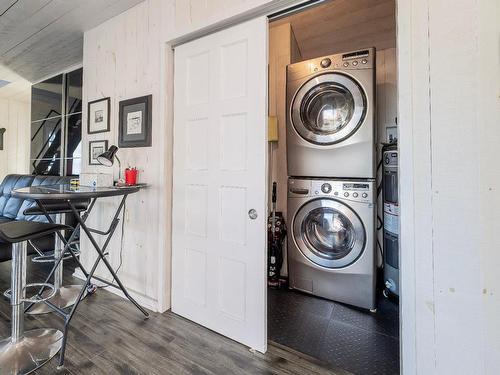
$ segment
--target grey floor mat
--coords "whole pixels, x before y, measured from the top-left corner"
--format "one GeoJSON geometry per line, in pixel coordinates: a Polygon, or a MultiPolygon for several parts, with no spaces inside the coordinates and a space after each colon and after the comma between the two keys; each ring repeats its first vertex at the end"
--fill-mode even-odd
{"type": "Polygon", "coordinates": [[[383,297],[379,297],[377,313],[372,313],[334,302],[289,290],[268,289],[268,335],[269,339],[329,363],[333,366],[343,369],[358,375],[386,375],[399,374],[399,320],[397,303],[388,300],[383,297]]]}

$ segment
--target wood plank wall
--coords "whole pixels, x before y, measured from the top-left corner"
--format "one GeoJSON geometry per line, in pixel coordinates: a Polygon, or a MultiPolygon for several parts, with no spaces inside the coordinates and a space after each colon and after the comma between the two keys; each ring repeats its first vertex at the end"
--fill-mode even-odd
{"type": "MultiPolygon", "coordinates": [[[[160,304],[160,295],[165,288],[170,288],[160,280],[159,266],[165,251],[166,221],[170,214],[166,207],[167,194],[165,157],[167,137],[166,128],[160,121],[162,108],[160,96],[161,88],[161,48],[160,37],[162,28],[161,15],[161,3],[157,1],[146,1],[84,34],[84,86],[83,93],[84,109],[87,102],[106,97],[111,97],[111,132],[88,135],[85,126],[82,138],[82,174],[114,174],[115,181],[118,177],[118,163],[111,168],[88,164],[88,141],[108,140],[109,145],[118,144],[118,111],[120,101],[141,96],[152,94],[152,147],[120,148],[118,155],[122,163],[122,172],[128,165],[139,168],[139,181],[148,183],[149,187],[129,197],[127,202],[123,237],[118,229],[110,244],[110,260],[115,269],[123,261],[118,275],[132,294],[145,306],[153,310],[164,309],[160,304]]],[[[97,204],[96,213],[90,217],[91,224],[103,228],[108,226],[115,208],[116,200],[108,199],[97,204]]],[[[85,266],[90,266],[95,258],[95,252],[85,236],[82,240],[82,260],[85,266]]],[[[98,270],[98,276],[109,278],[109,273],[101,266],[98,270]]],[[[87,110],[83,111],[83,124],[87,123],[87,110]]]]}

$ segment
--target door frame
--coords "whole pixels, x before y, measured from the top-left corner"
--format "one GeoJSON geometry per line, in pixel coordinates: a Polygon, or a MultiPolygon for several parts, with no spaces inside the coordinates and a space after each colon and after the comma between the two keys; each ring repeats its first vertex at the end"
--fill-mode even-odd
{"type": "MultiPolygon", "coordinates": [[[[419,149],[430,150],[430,127],[417,127],[430,116],[430,100],[428,96],[429,83],[422,79],[428,71],[429,56],[422,54],[417,62],[413,57],[418,51],[428,49],[428,36],[425,40],[428,24],[427,14],[422,11],[424,6],[419,7],[418,0],[396,0],[396,29],[397,76],[398,128],[399,167],[400,177],[399,188],[401,205],[400,210],[400,249],[405,247],[405,254],[399,254],[401,274],[400,320],[400,362],[401,373],[412,374],[417,373],[417,357],[425,356],[426,353],[417,353],[417,339],[424,341],[429,334],[427,329],[432,330],[433,317],[425,316],[419,320],[419,332],[416,327],[417,311],[417,300],[421,300],[423,296],[417,296],[416,225],[419,229],[428,222],[426,215],[429,211],[429,203],[417,212],[415,208],[415,200],[427,193],[427,187],[414,186],[414,181],[422,181],[430,177],[430,155],[425,155],[424,166],[417,169],[415,163],[414,145],[418,140],[419,149]]],[[[161,284],[159,288],[159,310],[164,311],[170,308],[172,232],[173,136],[174,50],[176,46],[260,16],[267,16],[303,5],[315,4],[309,0],[278,0],[269,4],[261,5],[232,17],[203,25],[198,28],[179,33],[173,37],[161,43],[160,77],[162,84],[160,90],[160,123],[166,124],[166,148],[164,158],[164,166],[167,171],[165,183],[167,195],[165,211],[171,213],[166,216],[167,233],[164,245],[165,251],[161,253],[158,265],[161,284]]],[[[431,234],[418,231],[419,239],[419,252],[431,239],[431,234]]],[[[419,278],[432,277],[431,271],[420,268],[419,278]]],[[[419,293],[427,293],[431,287],[419,283],[419,293]]],[[[419,351],[426,345],[419,346],[419,351]]],[[[422,260],[423,254],[417,257],[422,260]]]]}

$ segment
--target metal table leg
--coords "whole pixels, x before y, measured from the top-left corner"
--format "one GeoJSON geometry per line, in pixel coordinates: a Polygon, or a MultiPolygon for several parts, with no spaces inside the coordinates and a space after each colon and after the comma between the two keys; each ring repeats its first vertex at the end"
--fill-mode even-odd
{"type": "MultiPolygon", "coordinates": [[[[64,257],[66,245],[60,235],[55,235],[55,242],[54,259],[57,264],[54,274],[54,283],[55,293],[53,297],[48,300],[51,304],[62,309],[74,305],[77,299],[81,289],[81,285],[73,285],[63,286],[63,265],[64,261],[62,258],[64,257]]],[[[49,304],[39,304],[33,307],[26,313],[33,315],[44,314],[54,312],[54,310],[49,304]]],[[[62,224],[65,216],[61,214],[57,214],[55,222],[58,224],[62,224]]],[[[50,290],[46,290],[41,295],[42,298],[46,298],[51,292],[50,290]]]]}
{"type": "Polygon", "coordinates": [[[104,232],[92,229],[86,226],[85,222],[85,218],[81,218],[71,201],[67,201],[80,226],[85,232],[98,254],[98,256],[87,276],[85,283],[81,288],[80,294],[68,315],[66,315],[62,347],[60,353],[59,364],[60,368],[64,363],[66,343],[69,328],[71,320],[75,313],[88,285],[90,285],[91,280],[99,264],[102,260],[113,277],[113,279],[118,284],[108,283],[109,285],[121,290],[129,301],[133,303],[146,318],[149,318],[149,313],[141,306],[137,303],[133,297],[129,295],[127,291],[109,262],[106,258],[106,249],[115,231],[119,221],[119,217],[120,213],[124,207],[127,195],[124,195],[118,208],[115,213],[113,220],[108,231],[104,232]],[[101,248],[93,236],[93,232],[107,236],[105,242],[101,248]]]}
{"type": "Polygon", "coordinates": [[[24,310],[26,279],[27,242],[12,245],[12,267],[11,282],[12,330],[11,337],[0,341],[0,374],[5,375],[12,375],[27,374],[35,370],[41,366],[56,354],[61,349],[63,336],[62,332],[56,329],[37,329],[24,332],[24,310]]]}

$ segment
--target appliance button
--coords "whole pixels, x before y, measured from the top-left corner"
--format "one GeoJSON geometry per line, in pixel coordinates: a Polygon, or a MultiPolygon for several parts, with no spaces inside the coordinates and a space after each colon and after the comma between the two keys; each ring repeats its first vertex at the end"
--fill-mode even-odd
{"type": "Polygon", "coordinates": [[[339,194],[336,190],[334,193],[335,196],[338,196],[339,194]]]}
{"type": "Polygon", "coordinates": [[[367,198],[368,196],[368,194],[367,193],[363,193],[362,196],[363,198],[367,198]]]}
{"type": "Polygon", "coordinates": [[[327,58],[326,58],[322,60],[320,64],[322,68],[328,68],[331,64],[331,59],[327,58]]]}
{"type": "Polygon", "coordinates": [[[317,191],[315,191],[315,194],[318,195],[320,193],[317,191]]]}
{"type": "Polygon", "coordinates": [[[326,194],[329,194],[332,190],[332,186],[328,183],[323,183],[321,187],[321,191],[326,194]]]}
{"type": "Polygon", "coordinates": [[[367,64],[368,60],[367,62],[367,59],[363,59],[361,62],[363,63],[361,64],[367,64]]]}
{"type": "Polygon", "coordinates": [[[343,65],[344,67],[348,67],[349,65],[349,63],[348,62],[344,62],[343,65]]]}
{"type": "Polygon", "coordinates": [[[353,197],[356,198],[358,197],[358,193],[354,192],[356,193],[353,193],[353,197]]]}
{"type": "Polygon", "coordinates": [[[345,192],[344,195],[345,197],[349,197],[349,193],[347,192],[345,192]]]}
{"type": "Polygon", "coordinates": [[[353,61],[352,65],[355,66],[359,65],[358,64],[358,61],[353,61]]]}

